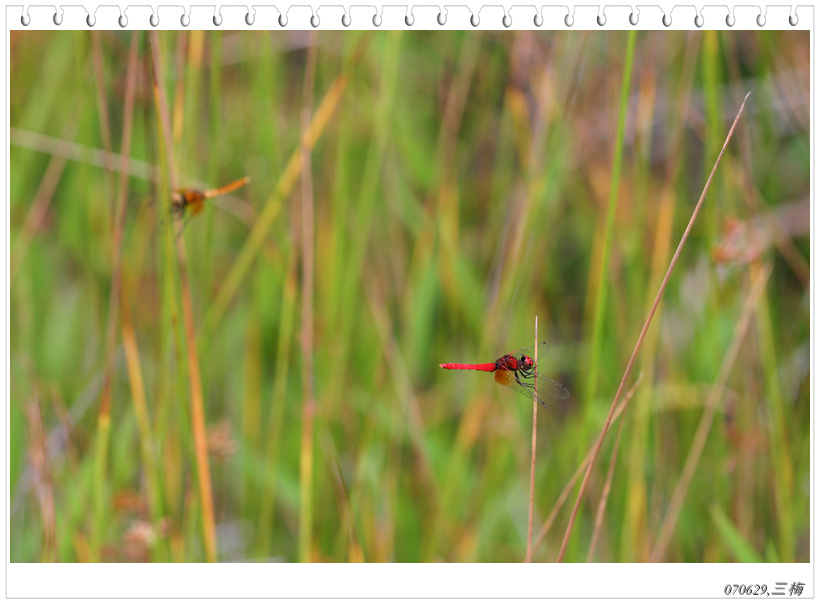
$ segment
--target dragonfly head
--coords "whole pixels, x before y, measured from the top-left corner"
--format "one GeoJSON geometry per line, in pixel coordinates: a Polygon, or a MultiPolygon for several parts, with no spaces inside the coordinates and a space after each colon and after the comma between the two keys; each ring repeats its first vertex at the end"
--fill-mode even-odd
{"type": "Polygon", "coordinates": [[[520,364],[526,369],[532,368],[535,364],[532,358],[526,355],[522,355],[520,359],[519,360],[520,364]]]}

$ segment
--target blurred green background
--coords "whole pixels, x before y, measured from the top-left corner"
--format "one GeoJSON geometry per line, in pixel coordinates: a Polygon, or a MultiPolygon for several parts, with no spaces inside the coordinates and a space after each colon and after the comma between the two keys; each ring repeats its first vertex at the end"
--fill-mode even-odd
{"type": "Polygon", "coordinates": [[[526,554],[532,403],[479,372],[444,372],[441,362],[486,362],[532,343],[534,318],[551,349],[540,371],[567,385],[573,397],[539,410],[535,496],[536,561],[555,561],[578,489],[573,477],[599,434],[658,287],[745,94],[753,90],[626,385],[642,378],[623,415],[613,421],[583,497],[565,561],[809,561],[809,31],[580,32],[155,32],[159,73],[146,32],[10,32],[11,561],[521,561],[526,554]],[[169,209],[170,187],[219,187],[247,175],[251,184],[211,201],[175,235],[169,209]],[[167,102],[170,123],[164,125],[155,99],[167,102]]]}

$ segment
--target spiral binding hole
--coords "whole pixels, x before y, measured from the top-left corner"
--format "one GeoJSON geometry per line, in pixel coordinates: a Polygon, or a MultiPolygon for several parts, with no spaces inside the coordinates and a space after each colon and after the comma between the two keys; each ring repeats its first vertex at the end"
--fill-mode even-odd
{"type": "Polygon", "coordinates": [[[795,26],[799,25],[798,24],[799,20],[796,13],[792,13],[794,14],[790,14],[788,21],[789,20],[790,25],[795,26]]]}
{"type": "MultiPolygon", "coordinates": [[[[766,13],[760,12],[755,19],[758,27],[762,28],[766,27],[768,21],[766,13]]],[[[471,13],[470,22],[471,26],[475,28],[479,27],[481,22],[479,12],[471,13]]],[[[703,14],[696,13],[693,24],[699,29],[704,27],[705,21],[703,14]]],[[[123,13],[118,16],[118,26],[124,29],[129,26],[129,18],[123,13]]],[[[89,28],[96,28],[97,22],[94,13],[87,13],[86,23],[89,28]]],[[[608,20],[605,13],[601,13],[596,16],[596,22],[599,27],[606,27],[608,20]]],[[[725,18],[726,25],[731,28],[736,26],[737,20],[731,11],[725,18]]],[[[543,27],[545,20],[543,15],[536,13],[532,21],[536,27],[543,27]]],[[[504,12],[502,19],[502,23],[505,28],[510,28],[512,24],[512,15],[504,12]]],[[[630,25],[637,26],[639,22],[639,14],[633,10],[628,17],[630,25]]],[[[564,16],[564,25],[569,28],[573,27],[575,22],[573,14],[569,13],[564,16]]],[[[447,15],[442,11],[437,14],[437,22],[441,27],[447,24],[447,15]]],[[[222,27],[224,19],[221,14],[216,13],[212,20],[215,27],[222,27]]],[[[788,18],[790,26],[795,27],[799,24],[798,14],[792,12],[788,18]]],[[[405,15],[405,25],[412,28],[415,24],[415,16],[411,13],[405,15]]],[[[671,14],[665,12],[662,17],[663,26],[669,28],[672,24],[671,14]]],[[[31,24],[33,18],[28,14],[22,14],[20,20],[21,24],[26,27],[31,24]]],[[[313,14],[310,19],[312,28],[319,28],[321,21],[318,14],[313,14]]],[[[343,14],[341,18],[343,27],[350,27],[353,18],[348,14],[343,14]]],[[[189,27],[191,23],[190,14],[183,14],[180,19],[182,27],[189,27]]],[[[55,26],[61,26],[63,22],[63,16],[55,11],[52,20],[55,26]]],[[[149,18],[149,22],[152,27],[156,27],[160,24],[157,13],[152,13],[149,18]]],[[[255,16],[248,11],[245,16],[245,21],[248,26],[252,26],[255,22],[255,16]]],[[[380,27],[383,22],[382,15],[376,14],[372,19],[374,27],[380,27]]],[[[287,27],[289,21],[283,12],[279,17],[278,22],[281,27],[287,27]]]]}
{"type": "Polygon", "coordinates": [[[762,13],[757,16],[756,21],[758,26],[763,28],[766,24],[766,19],[765,15],[762,13]]]}
{"type": "Polygon", "coordinates": [[[725,22],[728,27],[732,27],[735,25],[735,21],[734,17],[731,13],[726,17],[725,22]]]}

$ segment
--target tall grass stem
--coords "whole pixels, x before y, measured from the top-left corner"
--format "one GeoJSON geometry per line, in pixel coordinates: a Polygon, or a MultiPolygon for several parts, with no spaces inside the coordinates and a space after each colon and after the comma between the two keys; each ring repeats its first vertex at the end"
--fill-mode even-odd
{"type": "MultiPolygon", "coordinates": [[[[112,232],[112,275],[105,343],[105,369],[98,420],[98,425],[94,489],[95,515],[95,529],[92,541],[92,553],[95,558],[99,558],[99,549],[104,532],[108,477],[108,448],[110,437],[112,394],[117,328],[120,317],[119,309],[122,277],[122,243],[125,224],[125,212],[127,185],[128,179],[124,171],[120,176],[115,205],[112,232]]],[[[123,166],[127,165],[130,155],[136,82],[139,33],[134,31],[131,36],[126,82],[121,161],[123,166]]]]}
{"type": "Polygon", "coordinates": [[[313,314],[314,268],[314,205],[311,168],[311,149],[306,143],[306,133],[310,127],[317,57],[316,34],[315,30],[309,34],[306,71],[303,92],[303,104],[301,114],[302,131],[301,160],[302,282],[301,328],[302,366],[302,434],[300,454],[300,489],[299,560],[310,563],[311,555],[313,501],[312,497],[315,399],[314,385],[313,314]]]}
{"type": "Polygon", "coordinates": [[[536,314],[535,320],[534,333],[534,354],[535,366],[533,408],[531,450],[530,480],[529,493],[528,518],[526,562],[532,562],[532,545],[535,478],[536,453],[537,431],[537,414],[539,404],[537,394],[538,354],[538,318],[536,314]]]}
{"type": "Polygon", "coordinates": [[[637,33],[634,29],[628,32],[627,48],[624,59],[625,64],[621,83],[620,108],[614,150],[613,165],[604,231],[604,240],[598,270],[598,276],[595,286],[595,303],[589,365],[586,373],[586,401],[593,403],[596,395],[603,335],[604,311],[606,307],[608,291],[608,270],[613,238],[615,217],[621,180],[620,176],[623,154],[623,145],[633,68],[637,33]]]}
{"type": "MultiPolygon", "coordinates": [[[[211,480],[208,456],[205,415],[200,370],[197,351],[193,314],[193,307],[189,285],[185,245],[179,229],[176,236],[176,250],[187,362],[191,405],[191,420],[194,443],[194,451],[200,496],[201,515],[206,559],[210,562],[217,561],[217,548],[211,480]]],[[[172,158],[173,150],[171,144],[170,123],[163,78],[157,31],[151,31],[149,35],[152,53],[154,85],[169,174],[171,189],[176,189],[172,158]]],[[[182,219],[177,219],[180,225],[182,219]]]]}

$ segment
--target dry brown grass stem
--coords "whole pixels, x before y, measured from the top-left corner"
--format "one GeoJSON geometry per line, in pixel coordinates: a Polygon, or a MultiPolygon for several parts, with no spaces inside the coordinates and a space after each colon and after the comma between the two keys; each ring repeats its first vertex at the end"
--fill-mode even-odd
{"type": "Polygon", "coordinates": [[[529,493],[527,543],[526,562],[532,562],[532,556],[533,550],[532,545],[533,523],[534,499],[535,475],[536,450],[537,440],[537,415],[539,403],[537,396],[538,341],[538,318],[536,314],[534,330],[535,337],[534,342],[535,346],[534,350],[535,364],[536,369],[534,387],[532,429],[531,448],[530,485],[529,493]]]}
{"type": "MultiPolygon", "coordinates": [[[[594,443],[588,451],[584,459],[578,466],[576,470],[570,478],[556,501],[533,544],[533,552],[535,553],[543,542],[552,526],[556,518],[558,513],[567,499],[572,489],[576,484],[584,469],[588,464],[593,452],[594,443]]],[[[624,397],[621,403],[613,416],[613,421],[619,418],[644,378],[644,374],[642,371],[636,381],[624,397]]]]}
{"type": "Polygon", "coordinates": [[[46,170],[27,213],[22,227],[11,247],[12,259],[11,257],[10,280],[13,283],[26,256],[31,242],[45,219],[47,211],[65,167],[67,161],[63,158],[57,157],[51,157],[46,170]]]}
{"type": "Polygon", "coordinates": [[[302,142],[300,147],[301,167],[302,289],[300,338],[302,350],[302,384],[303,394],[300,463],[300,562],[310,562],[312,534],[312,492],[315,397],[313,385],[313,340],[314,336],[313,315],[314,273],[314,205],[311,164],[311,148],[307,143],[305,135],[310,127],[312,111],[317,56],[316,33],[314,29],[309,36],[308,53],[303,92],[303,102],[301,114],[302,142]]]}
{"type": "Polygon", "coordinates": [[[683,235],[670,263],[634,348],[598,439],[578,493],[557,560],[559,563],[563,560],[576,517],[593,467],[612,419],[613,414],[632,368],[670,277],[709,189],[719,164],[723,156],[745,106],[746,101],[751,93],[750,91],[744,98],[713,167],[683,235]]]}
{"type": "MultiPolygon", "coordinates": [[[[186,252],[183,237],[175,237],[183,320],[191,398],[191,415],[196,463],[202,510],[201,509],[206,558],[210,562],[215,562],[217,558],[217,550],[213,503],[207,446],[207,437],[200,370],[198,361],[192,302],[188,281],[186,252]]],[[[177,189],[173,160],[173,150],[171,142],[170,123],[160,57],[158,36],[156,30],[149,33],[152,55],[154,85],[164,147],[168,165],[169,182],[172,190],[177,189]]]]}
{"type": "Polygon", "coordinates": [[[36,393],[33,400],[27,403],[25,408],[29,433],[29,460],[32,471],[31,483],[39,505],[42,522],[44,547],[41,561],[45,562],[56,562],[58,557],[55,506],[54,501],[54,486],[51,476],[49,459],[44,428],[42,422],[39,397],[36,393]]]}
{"type": "MultiPolygon", "coordinates": [[[[91,548],[93,558],[98,561],[100,553],[99,549],[105,530],[106,495],[108,488],[108,452],[111,425],[112,389],[114,369],[114,353],[116,348],[122,275],[122,242],[125,223],[125,214],[127,177],[121,176],[116,199],[112,200],[114,207],[112,230],[111,269],[112,275],[105,340],[105,366],[97,422],[94,480],[93,484],[94,520],[91,548]]],[[[123,115],[122,162],[127,163],[130,152],[138,61],[138,32],[132,32],[126,78],[125,103],[123,115]]]]}
{"type": "Polygon", "coordinates": [[[113,370],[114,349],[116,345],[116,327],[119,317],[119,300],[122,269],[121,265],[122,253],[122,235],[124,230],[127,181],[126,173],[130,152],[138,60],[138,32],[133,32],[130,45],[126,85],[123,125],[121,165],[124,169],[121,175],[117,192],[113,229],[112,258],[112,279],[108,320],[106,331],[106,369],[101,399],[100,418],[107,417],[110,411],[111,399],[111,382],[113,370]]]}
{"type": "Polygon", "coordinates": [[[103,172],[107,189],[106,193],[109,197],[113,195],[114,188],[111,182],[114,174],[113,165],[113,147],[109,113],[105,85],[106,80],[103,64],[103,52],[101,44],[101,33],[98,29],[91,32],[92,50],[97,98],[97,104],[100,127],[100,133],[103,146],[106,152],[104,159],[107,163],[103,172]]]}
{"type": "MultiPolygon", "coordinates": [[[[71,133],[64,134],[62,138],[55,137],[25,129],[12,127],[9,131],[11,144],[22,148],[40,152],[52,156],[85,164],[119,172],[122,161],[121,155],[113,152],[83,145],[71,140],[71,133]]],[[[159,181],[155,166],[147,162],[130,157],[127,164],[127,174],[132,177],[155,182],[159,181]]]]}
{"type": "MultiPolygon", "coordinates": [[[[160,185],[163,179],[158,166],[132,157],[127,158],[127,162],[123,162],[123,156],[116,153],[79,144],[71,140],[71,133],[59,138],[18,128],[9,128],[10,141],[13,145],[50,155],[55,159],[76,161],[83,164],[100,167],[124,175],[160,185]]],[[[214,205],[233,215],[245,225],[250,227],[254,222],[257,214],[253,207],[238,197],[230,195],[225,195],[213,200],[214,205]]],[[[178,174],[178,180],[193,188],[205,190],[214,185],[184,174],[178,174]]],[[[34,200],[39,199],[40,190],[34,200]]],[[[15,242],[14,249],[19,248],[15,242]]],[[[73,128],[77,124],[69,124],[73,128]]]]}
{"type": "Polygon", "coordinates": [[[328,428],[324,427],[320,435],[321,451],[324,453],[327,465],[331,472],[333,480],[331,484],[333,488],[340,517],[344,525],[344,532],[347,538],[347,562],[354,563],[365,563],[364,552],[357,537],[355,523],[355,515],[351,502],[349,490],[345,482],[338,453],[331,434],[328,428]]]}
{"type": "Polygon", "coordinates": [[[658,563],[665,553],[680,512],[681,507],[701,456],[715,415],[730,373],[734,365],[755,310],[764,291],[773,267],[769,264],[763,268],[758,269],[756,277],[737,322],[731,343],[725,354],[716,378],[707,398],[704,410],[683,469],[672,496],[656,542],[651,554],[650,561],[658,563]]]}
{"type": "Polygon", "coordinates": [[[121,303],[121,316],[123,345],[126,361],[132,400],[140,438],[141,453],[146,475],[145,487],[152,513],[155,517],[160,513],[157,506],[158,496],[155,492],[155,472],[156,466],[153,453],[153,445],[151,439],[151,427],[142,369],[129,301],[124,288],[121,303]]]}
{"type": "MultiPolygon", "coordinates": [[[[617,436],[614,444],[606,479],[600,498],[587,557],[587,563],[592,562],[594,554],[603,524],[603,519],[611,488],[614,471],[617,460],[624,423],[623,415],[620,420],[617,436]]],[[[626,399],[631,399],[631,395],[643,377],[643,371],[639,379],[630,391],[626,399]]]]}

